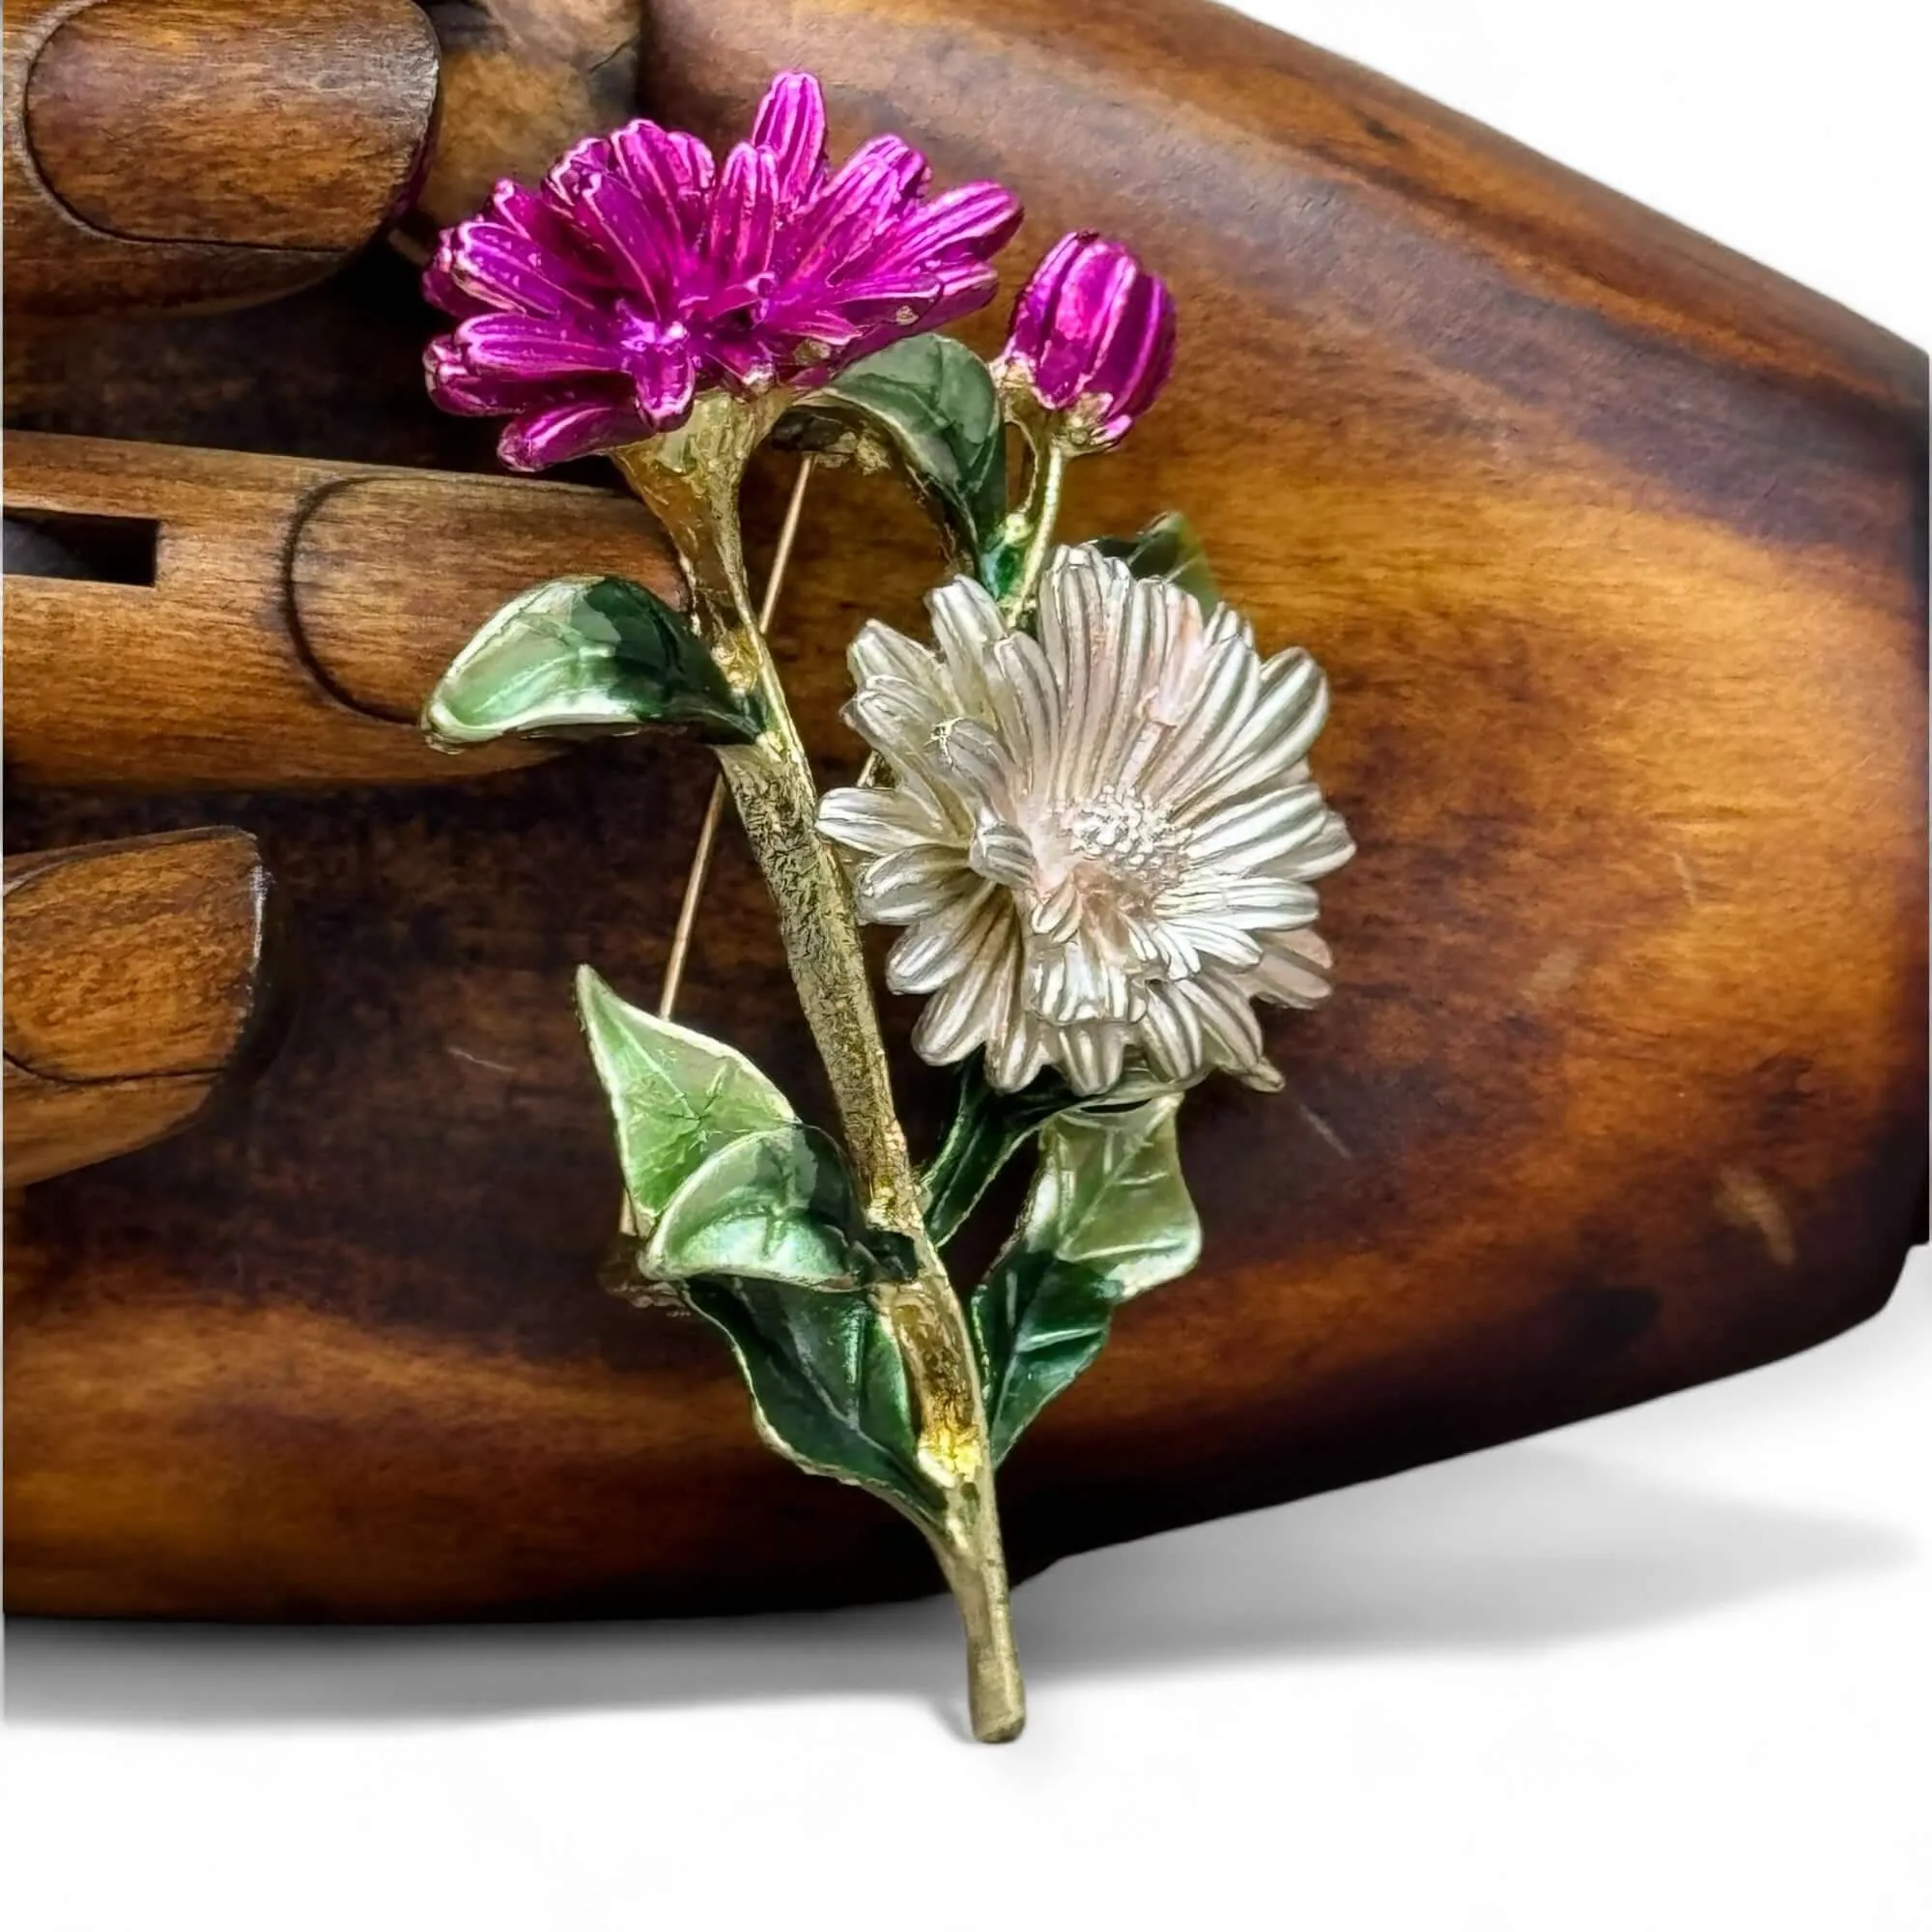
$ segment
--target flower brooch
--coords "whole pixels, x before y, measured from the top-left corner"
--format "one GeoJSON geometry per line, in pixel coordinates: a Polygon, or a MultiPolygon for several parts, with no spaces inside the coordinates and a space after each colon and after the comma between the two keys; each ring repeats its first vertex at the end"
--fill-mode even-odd
{"type": "MultiPolygon", "coordinates": [[[[1172,296],[1119,243],[1080,232],[1055,244],[1019,296],[1007,347],[991,365],[938,328],[988,301],[1020,205],[992,182],[929,194],[923,157],[883,135],[831,170],[818,83],[784,73],[722,165],[696,138],[641,121],[572,148],[536,188],[500,183],[487,213],[446,233],[424,277],[428,298],[457,320],[426,352],[430,394],[447,410],[507,418],[498,450],[519,470],[602,452],[665,526],[689,586],[682,611],[619,578],[566,578],[533,587],[489,620],[445,671],[423,713],[430,741],[451,751],[501,737],[687,728],[710,743],[772,894],[788,960],[838,1106],[839,1139],[807,1122],[744,1055],[671,1019],[681,939],[655,1014],[581,969],[578,1008],[611,1111],[624,1191],[615,1284],[631,1300],[690,1310],[721,1331],[742,1369],[760,1434],[795,1464],[874,1492],[923,1533],[964,1616],[975,1733],[1005,1740],[1024,1723],[993,1473],[1034,1417],[1097,1357],[1119,1306],[1195,1264],[1201,1231],[1179,1168],[1175,1122],[1187,1090],[1218,1069],[1259,1089],[1277,1087],[1254,1006],[1312,1007],[1330,987],[1315,885],[1353,849],[1307,765],[1328,703],[1321,668],[1299,648],[1260,656],[1250,625],[1220,597],[1187,524],[1165,515],[1135,537],[1055,546],[1066,465],[1118,444],[1164,385],[1176,349],[1172,296]],[[929,595],[930,644],[870,622],[851,646],[848,722],[871,752],[855,784],[819,795],[765,639],[781,556],[761,612],[747,582],[737,511],[745,464],[768,437],[803,450],[799,488],[816,462],[895,469],[932,513],[952,578],[929,595]],[[925,1062],[958,1069],[953,1125],[923,1166],[915,1166],[895,1112],[860,924],[896,926],[886,984],[924,1002],[912,1039],[925,1062]],[[1019,1222],[983,1281],[962,1293],[943,1257],[996,1173],[1029,1147],[1037,1164],[1019,1222]],[[1008,427],[1025,446],[1024,488],[1009,493],[1008,427]]],[[[709,833],[679,926],[687,934],[709,833]]]]}

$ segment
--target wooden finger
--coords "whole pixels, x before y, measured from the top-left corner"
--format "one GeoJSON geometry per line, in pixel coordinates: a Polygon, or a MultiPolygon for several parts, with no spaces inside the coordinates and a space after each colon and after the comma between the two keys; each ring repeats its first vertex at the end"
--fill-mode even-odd
{"type": "Polygon", "coordinates": [[[405,0],[18,0],[5,14],[6,301],[9,313],[46,316],[240,303],[282,294],[327,275],[398,213],[424,169],[438,95],[438,44],[424,14],[405,0]]]}
{"type": "Polygon", "coordinates": [[[10,1186],[28,1183],[145,1146],[187,1125],[222,1088],[250,1071],[275,999],[270,878],[252,838],[239,830],[212,829],[11,858],[5,867],[5,1179],[10,1186]]]}
{"type": "Polygon", "coordinates": [[[550,576],[611,571],[676,595],[676,577],[654,525],[628,497],[580,487],[19,433],[8,440],[7,518],[30,536],[8,569],[6,748],[14,779],[24,783],[171,787],[198,784],[261,786],[460,779],[543,755],[537,748],[506,745],[458,760],[430,751],[414,721],[438,675],[481,621],[514,594],[550,576]]]}

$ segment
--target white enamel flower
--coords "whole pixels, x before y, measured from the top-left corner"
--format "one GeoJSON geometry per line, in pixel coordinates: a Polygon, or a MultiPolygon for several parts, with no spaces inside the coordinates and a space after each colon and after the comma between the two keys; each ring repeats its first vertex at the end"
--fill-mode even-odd
{"type": "Polygon", "coordinates": [[[1312,883],[1351,856],[1352,840],[1307,773],[1306,754],[1327,713],[1326,680],[1302,649],[1260,659],[1249,623],[1225,606],[1207,619],[1192,596],[1084,546],[1057,551],[1041,578],[1037,638],[1009,630],[985,591],[962,577],[929,597],[938,653],[877,622],[867,625],[849,653],[857,689],[844,716],[892,768],[893,785],[832,790],[822,802],[820,831],[860,858],[853,876],[862,919],[906,927],[889,954],[887,983],[898,993],[930,995],[913,1037],[929,1063],[952,1064],[982,1046],[991,1084],[1012,1092],[1053,1064],[1082,1094],[1109,1091],[1133,1052],[1162,1080],[1184,1083],[1221,1066],[1258,1087],[1276,1087],[1251,1001],[1309,1008],[1327,994],[1330,952],[1313,928],[1319,904],[1312,883]]]}

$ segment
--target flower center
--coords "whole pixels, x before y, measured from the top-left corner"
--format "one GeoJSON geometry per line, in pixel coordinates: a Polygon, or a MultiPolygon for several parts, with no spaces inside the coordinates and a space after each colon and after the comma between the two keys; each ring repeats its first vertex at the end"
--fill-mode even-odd
{"type": "Polygon", "coordinates": [[[1187,841],[1186,830],[1175,825],[1164,810],[1133,792],[1110,781],[1090,798],[1062,809],[1059,827],[1078,857],[1099,867],[1112,882],[1133,888],[1138,895],[1150,898],[1177,881],[1185,865],[1187,841]]]}

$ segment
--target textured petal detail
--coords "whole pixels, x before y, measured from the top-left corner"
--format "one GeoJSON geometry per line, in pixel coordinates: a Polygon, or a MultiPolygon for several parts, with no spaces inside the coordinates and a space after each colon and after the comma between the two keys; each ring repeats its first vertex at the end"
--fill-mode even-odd
{"type": "Polygon", "coordinates": [[[872,860],[860,868],[854,883],[860,916],[868,923],[905,924],[941,913],[956,895],[961,867],[958,850],[936,844],[920,844],[872,860]]]}
{"type": "Polygon", "coordinates": [[[848,652],[848,663],[856,686],[863,687],[881,677],[894,677],[913,686],[928,696],[938,716],[956,710],[954,695],[933,651],[876,619],[864,627],[848,652]]]}
{"type": "MultiPolygon", "coordinates": [[[[608,286],[594,252],[566,216],[544,195],[511,180],[502,180],[493,188],[490,205],[496,222],[531,242],[555,258],[570,263],[575,282],[587,288],[608,286]]],[[[445,242],[455,232],[446,231],[445,242]]]]}
{"type": "Polygon", "coordinates": [[[912,1036],[913,1048],[930,1064],[943,1065],[956,1061],[985,1041],[994,1009],[1004,1009],[1012,975],[1012,934],[998,918],[988,918],[974,928],[953,978],[925,1007],[912,1036]]]}
{"type": "Polygon", "coordinates": [[[1015,826],[994,821],[980,824],[975,832],[969,851],[969,862],[974,871],[1013,891],[1031,891],[1036,881],[1035,856],[1031,839],[1015,826]]]}
{"type": "Polygon", "coordinates": [[[889,989],[901,994],[925,994],[950,981],[959,970],[967,945],[976,941],[989,925],[1011,926],[1011,912],[999,902],[993,887],[962,869],[953,897],[945,909],[911,925],[887,956],[886,979],[889,989]]]}
{"type": "Polygon", "coordinates": [[[664,128],[647,120],[638,120],[617,130],[609,139],[617,168],[642,200],[660,212],[687,248],[695,248],[704,234],[715,166],[710,151],[693,135],[664,128]]]}
{"type": "Polygon", "coordinates": [[[926,598],[935,637],[948,668],[962,713],[986,719],[985,663],[993,648],[1006,634],[1006,626],[993,598],[977,581],[958,577],[926,598]]]}
{"type": "Polygon", "coordinates": [[[1260,1029],[1248,1000],[1231,980],[1216,973],[1205,973],[1176,985],[1177,998],[1192,1008],[1200,1022],[1207,1054],[1219,1065],[1236,1073],[1244,1073],[1264,1063],[1264,1050],[1260,1029]]]}
{"type": "Polygon", "coordinates": [[[457,286],[477,303],[474,314],[496,309],[552,318],[569,317],[594,328],[599,323],[595,290],[577,287],[573,264],[501,223],[480,219],[465,223],[447,234],[437,255],[457,286]]]}
{"type": "Polygon", "coordinates": [[[1260,964],[1242,976],[1242,987],[1251,995],[1289,1007],[1306,1009],[1319,1005],[1331,991],[1332,957],[1326,944],[1312,931],[1268,936],[1260,964]]]}
{"type": "Polygon", "coordinates": [[[997,734],[974,719],[954,719],[943,725],[935,744],[933,761],[947,782],[974,816],[983,813],[1003,815],[1009,806],[1011,762],[1008,751],[997,734]]]}
{"type": "Polygon", "coordinates": [[[1170,931],[1188,945],[1198,958],[1240,969],[1257,965],[1262,957],[1262,947],[1248,929],[1235,920],[1208,916],[1189,916],[1169,921],[1170,931]]]}
{"type": "Polygon", "coordinates": [[[1104,1093],[1120,1082],[1126,1039],[1123,1030],[1112,1025],[1095,1023],[1066,1027],[1059,1035],[1061,1064],[1070,1085],[1082,1095],[1095,1095],[1104,1093]]]}
{"type": "Polygon", "coordinates": [[[424,371],[429,393],[439,406],[454,413],[484,416],[512,412],[528,391],[511,379],[477,374],[469,368],[452,335],[433,338],[424,351],[424,371]]]}
{"type": "Polygon", "coordinates": [[[1281,861],[1277,868],[1298,881],[1313,881],[1337,869],[1354,855],[1355,844],[1343,819],[1331,810],[1306,839],[1281,861]]]}
{"type": "Polygon", "coordinates": [[[662,323],[676,317],[681,257],[685,244],[673,212],[663,203],[649,201],[627,181],[614,174],[599,174],[586,181],[580,197],[579,212],[586,230],[600,242],[607,256],[622,268],[627,294],[639,308],[662,323]]]}
{"type": "Polygon", "coordinates": [[[900,779],[916,778],[929,785],[945,782],[938,761],[936,734],[945,713],[926,687],[895,675],[881,674],[862,683],[841,714],[849,725],[890,763],[900,779]]]}
{"type": "Polygon", "coordinates": [[[856,853],[878,858],[916,845],[941,841],[947,829],[945,820],[927,801],[903,786],[887,787],[843,787],[827,792],[821,800],[817,823],[821,835],[856,853]]]}
{"type": "Polygon", "coordinates": [[[425,300],[447,314],[460,319],[490,312],[490,303],[467,292],[456,280],[452,267],[453,243],[451,235],[446,232],[423,271],[421,287],[425,300]]]}
{"type": "Polygon", "coordinates": [[[775,76],[754,116],[751,143],[772,154],[776,185],[781,208],[792,209],[814,194],[822,185],[827,132],[824,102],[818,81],[809,72],[785,71],[775,76]]]}
{"type": "Polygon", "coordinates": [[[779,192],[774,156],[767,151],[744,142],[731,150],[713,194],[704,252],[722,289],[734,298],[740,291],[748,293],[770,265],[779,220],[779,192]]]}
{"type": "Polygon", "coordinates": [[[695,400],[696,371],[682,329],[676,329],[654,341],[639,342],[627,355],[627,366],[635,386],[637,408],[659,433],[683,423],[695,400]]]}
{"type": "Polygon", "coordinates": [[[498,456],[507,468],[521,471],[533,471],[634,441],[651,433],[651,428],[633,409],[598,401],[567,404],[515,418],[504,430],[498,441],[498,456]]]}
{"type": "Polygon", "coordinates": [[[1009,996],[1005,1025],[989,1038],[986,1053],[986,1070],[990,1083],[1000,1092],[1014,1093],[1030,1084],[1049,1062],[1051,1045],[1045,1028],[1020,1005],[1016,991],[1009,996]]]}
{"type": "Polygon", "coordinates": [[[824,191],[801,218],[791,253],[783,265],[792,277],[827,280],[874,250],[907,203],[923,188],[928,170],[923,157],[895,135],[882,134],[867,142],[847,159],[824,191]]]}
{"type": "Polygon", "coordinates": [[[571,322],[508,314],[493,314],[469,319],[458,326],[454,340],[469,368],[480,374],[497,374],[526,381],[542,381],[623,372],[624,353],[615,341],[571,322]]]}
{"type": "Polygon", "coordinates": [[[942,263],[961,255],[980,261],[1005,245],[1016,230],[1024,213],[1018,200],[1004,185],[982,180],[954,188],[926,201],[895,230],[878,256],[880,267],[902,267],[910,264],[942,263]]]}
{"type": "Polygon", "coordinates": [[[1179,998],[1177,989],[1169,983],[1156,983],[1149,988],[1149,1002],[1138,1030],[1137,1040],[1154,1069],[1164,1079],[1179,1084],[1196,1080],[1208,1068],[1202,1027],[1195,1007],[1179,998]]]}

